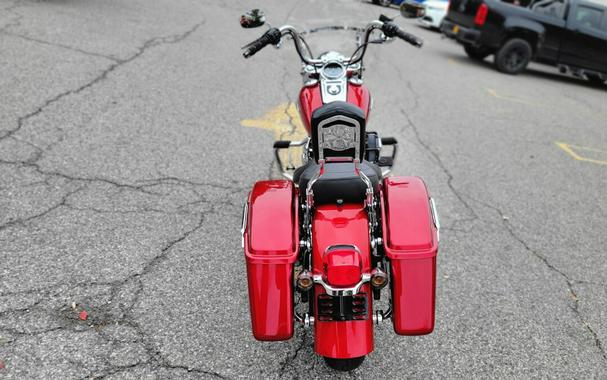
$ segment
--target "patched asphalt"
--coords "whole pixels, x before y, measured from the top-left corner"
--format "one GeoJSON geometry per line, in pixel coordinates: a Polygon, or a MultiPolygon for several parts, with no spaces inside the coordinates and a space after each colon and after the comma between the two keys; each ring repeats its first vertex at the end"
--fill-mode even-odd
{"type": "MultiPolygon", "coordinates": [[[[431,336],[397,337],[386,321],[375,330],[376,347],[358,371],[334,374],[313,351],[313,333],[298,327],[293,340],[262,344],[251,337],[244,257],[240,245],[241,206],[254,181],[277,175],[272,165],[274,132],[240,125],[243,119],[258,119],[282,104],[293,104],[301,85],[298,60],[289,40],[278,50],[268,48],[246,61],[239,49],[264,31],[239,29],[238,16],[253,5],[243,1],[146,0],[46,1],[0,1],[0,365],[0,378],[78,379],[83,378],[442,378],[607,378],[607,262],[605,256],[607,209],[607,88],[596,88],[579,79],[559,74],[555,69],[534,65],[521,76],[509,76],[495,72],[490,58],[481,63],[468,60],[460,46],[410,21],[397,21],[426,42],[420,50],[399,41],[369,48],[364,78],[375,99],[369,129],[400,139],[396,175],[422,175],[437,203],[443,226],[438,264],[436,330],[431,336]]],[[[383,13],[398,13],[356,0],[282,2],[266,0],[256,2],[273,25],[288,23],[302,29],[328,25],[362,25],[383,13]]],[[[333,49],[350,52],[354,46],[352,33],[322,32],[309,37],[314,51],[333,49]]]]}

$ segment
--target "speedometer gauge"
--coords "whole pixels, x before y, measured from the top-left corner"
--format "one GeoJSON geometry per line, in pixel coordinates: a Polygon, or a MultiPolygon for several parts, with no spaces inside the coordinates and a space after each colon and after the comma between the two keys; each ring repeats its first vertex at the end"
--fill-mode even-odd
{"type": "Polygon", "coordinates": [[[325,65],[322,69],[322,73],[325,78],[330,79],[337,79],[341,78],[344,74],[345,70],[343,66],[340,64],[336,62],[330,62],[325,65]]]}

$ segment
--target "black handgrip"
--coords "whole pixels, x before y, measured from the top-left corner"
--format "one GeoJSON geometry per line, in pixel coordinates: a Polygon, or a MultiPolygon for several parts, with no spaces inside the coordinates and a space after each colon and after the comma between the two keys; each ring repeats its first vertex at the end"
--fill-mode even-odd
{"type": "Polygon", "coordinates": [[[281,33],[279,29],[275,28],[272,28],[267,31],[258,39],[246,45],[243,49],[244,49],[243,56],[247,58],[251,57],[266,46],[270,44],[276,45],[280,42],[281,38],[281,33]]]}
{"type": "Polygon", "coordinates": [[[398,143],[396,138],[392,137],[384,137],[380,139],[382,140],[381,141],[382,145],[395,145],[398,143]]]}
{"type": "Polygon", "coordinates": [[[405,41],[418,48],[422,47],[424,42],[423,40],[409,33],[408,33],[401,29],[398,30],[397,36],[405,41]]]}
{"type": "Polygon", "coordinates": [[[388,37],[398,37],[409,43],[414,46],[419,48],[423,45],[423,41],[417,37],[402,30],[398,25],[393,22],[385,22],[382,28],[383,33],[388,37]]]}
{"type": "Polygon", "coordinates": [[[280,141],[275,141],[273,147],[276,149],[285,149],[290,147],[290,145],[291,141],[279,140],[280,141]]]}
{"type": "Polygon", "coordinates": [[[382,13],[379,17],[379,21],[386,23],[388,22],[392,22],[393,20],[394,19],[390,18],[387,16],[383,14],[382,13]]]}

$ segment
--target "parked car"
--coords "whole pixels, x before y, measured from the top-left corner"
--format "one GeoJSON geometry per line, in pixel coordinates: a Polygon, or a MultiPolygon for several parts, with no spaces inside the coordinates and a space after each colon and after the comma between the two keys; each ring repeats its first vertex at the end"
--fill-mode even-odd
{"type": "Polygon", "coordinates": [[[607,3],[603,0],[538,0],[531,3],[529,8],[506,3],[496,0],[452,0],[441,29],[444,34],[457,40],[463,45],[466,52],[471,58],[481,60],[493,53],[495,65],[499,71],[511,74],[517,74],[524,70],[531,60],[541,63],[560,67],[561,71],[585,77],[595,83],[604,83],[607,79],[607,3]]]}
{"type": "MultiPolygon", "coordinates": [[[[392,4],[399,6],[399,5],[405,1],[406,0],[372,0],[372,1],[374,4],[383,6],[388,7],[392,4]]],[[[424,2],[424,0],[413,0],[416,2],[420,3],[424,2]]]]}
{"type": "Polygon", "coordinates": [[[383,6],[388,7],[392,4],[399,5],[405,0],[372,0],[372,1],[374,4],[383,6]]]}
{"type": "Polygon", "coordinates": [[[427,27],[439,29],[447,13],[449,4],[448,0],[429,0],[422,3],[425,8],[425,14],[422,18],[418,19],[421,24],[427,27]]]}

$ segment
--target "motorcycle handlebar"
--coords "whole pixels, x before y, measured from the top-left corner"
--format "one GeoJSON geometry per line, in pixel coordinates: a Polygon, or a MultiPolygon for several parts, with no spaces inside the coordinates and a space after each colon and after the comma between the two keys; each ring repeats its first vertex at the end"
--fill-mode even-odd
{"type": "Polygon", "coordinates": [[[382,28],[382,30],[387,37],[398,37],[414,46],[419,48],[423,46],[423,41],[417,37],[411,34],[406,32],[402,29],[396,24],[392,22],[385,22],[382,28]]]}
{"type": "MultiPolygon", "coordinates": [[[[309,65],[321,65],[325,63],[322,60],[313,58],[309,49],[303,38],[293,26],[286,25],[279,28],[272,28],[265,33],[258,39],[245,46],[243,55],[246,59],[252,56],[269,44],[277,45],[280,43],[282,36],[289,35],[292,37],[298,54],[303,62],[309,65]]],[[[388,37],[398,37],[418,48],[423,45],[423,41],[415,36],[404,31],[398,25],[382,16],[382,20],[378,20],[370,22],[365,29],[365,34],[360,46],[361,46],[350,59],[343,63],[348,64],[353,64],[359,62],[364,57],[371,33],[376,29],[380,29],[388,37]]]]}
{"type": "Polygon", "coordinates": [[[272,28],[267,31],[258,39],[246,45],[244,48],[243,57],[248,58],[252,56],[265,47],[270,44],[276,45],[280,42],[282,35],[279,29],[275,28],[272,28]]]}

